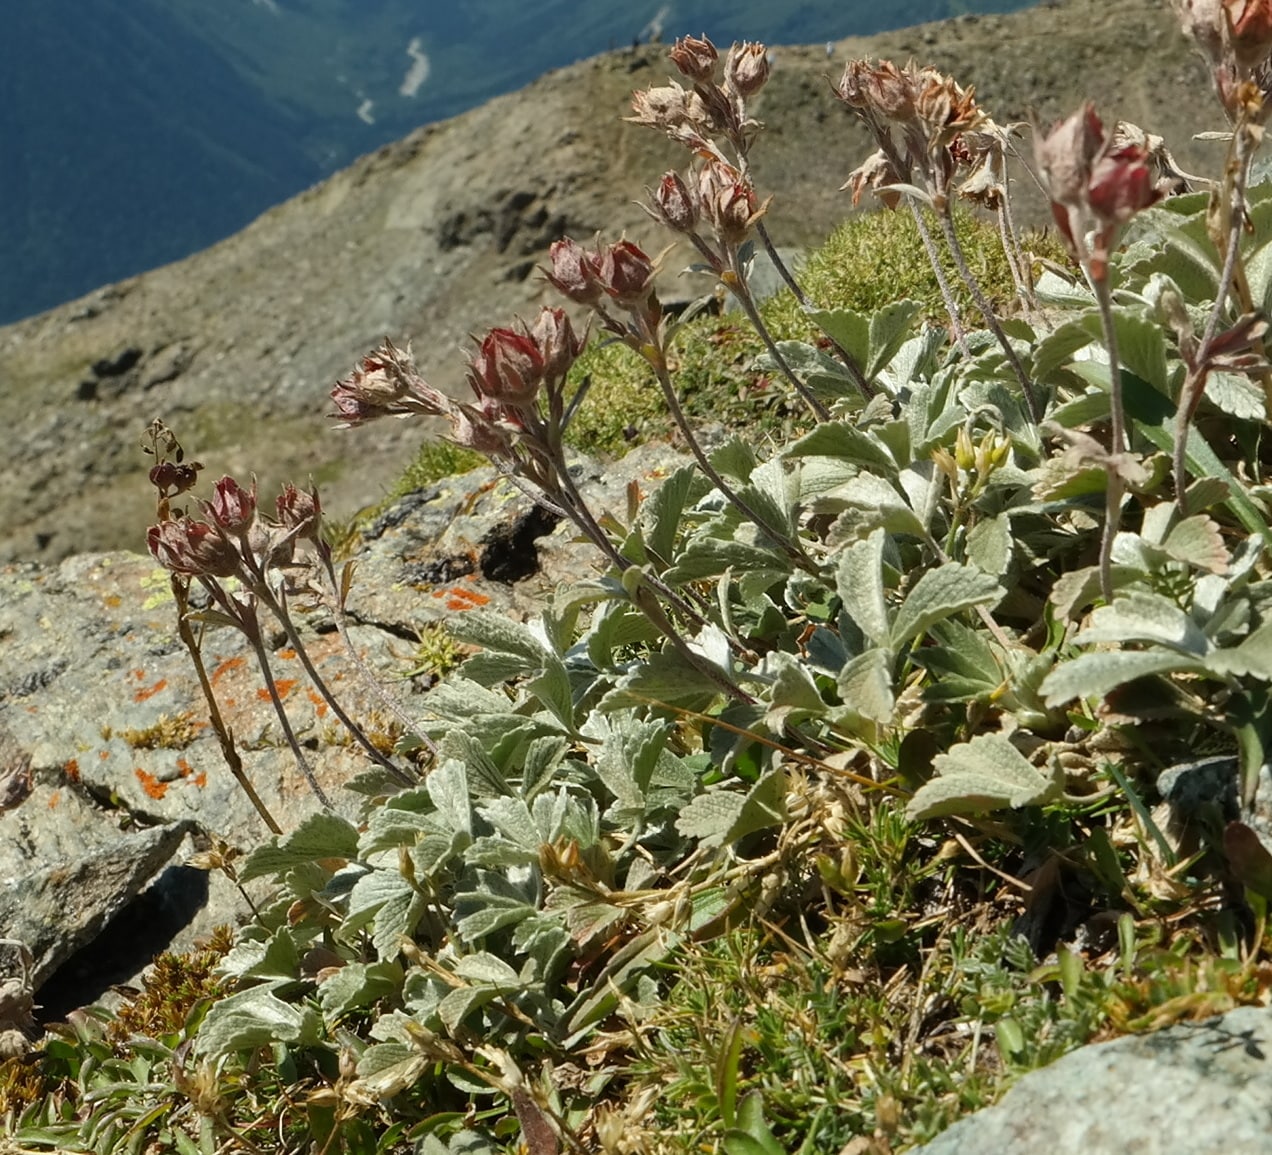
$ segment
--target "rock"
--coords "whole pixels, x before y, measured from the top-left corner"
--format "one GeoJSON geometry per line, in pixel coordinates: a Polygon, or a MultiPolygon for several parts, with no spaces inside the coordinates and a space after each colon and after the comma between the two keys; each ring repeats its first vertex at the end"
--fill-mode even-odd
{"type": "Polygon", "coordinates": [[[930,1143],[913,1150],[913,1155],[980,1155],[1033,1152],[1057,1155],[1260,1155],[1268,1151],[1272,1125],[1272,1081],[1267,1070],[1272,1048],[1272,1008],[1241,1007],[1205,1022],[1181,1023],[1158,1032],[1085,1047],[1023,1077],[998,1104],[960,1120],[930,1143]]]}
{"type": "MultiPolygon", "coordinates": [[[[76,556],[51,567],[28,564],[0,569],[0,884],[0,929],[31,949],[36,990],[59,969],[58,993],[41,994],[50,1007],[67,1009],[139,971],[161,948],[190,946],[196,936],[249,914],[244,899],[220,874],[195,878],[184,862],[217,838],[245,853],[270,836],[267,826],[225,765],[190,658],[178,637],[168,577],[148,556],[115,553],[76,556]],[[90,947],[119,919],[139,921],[151,938],[131,930],[94,953],[90,947]]],[[[350,631],[360,662],[373,671],[380,689],[367,686],[325,613],[302,620],[306,649],[321,676],[353,716],[385,731],[393,724],[380,698],[386,691],[410,720],[426,717],[429,670],[413,676],[419,630],[480,605],[521,619],[533,613],[556,586],[601,570],[598,552],[489,467],[443,481],[400,500],[367,528],[357,552],[357,576],[349,603],[350,631]]],[[[251,782],[278,826],[288,831],[319,806],[281,733],[251,649],[241,634],[224,628],[208,632],[203,651],[208,675],[251,782]]],[[[360,748],[351,745],[280,631],[272,639],[271,661],[278,690],[315,779],[337,810],[356,818],[360,798],[343,787],[372,764],[360,748]]],[[[573,472],[595,510],[625,514],[629,483],[646,492],[685,458],[662,445],[642,447],[616,463],[579,462],[573,472]]]]}

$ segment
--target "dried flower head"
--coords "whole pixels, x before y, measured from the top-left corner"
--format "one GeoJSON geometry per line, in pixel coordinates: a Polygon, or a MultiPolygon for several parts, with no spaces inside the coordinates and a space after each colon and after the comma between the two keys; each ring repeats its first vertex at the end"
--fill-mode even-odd
{"type": "Polygon", "coordinates": [[[736,245],[745,240],[755,221],[762,214],[751,182],[732,166],[713,157],[706,162],[696,176],[696,196],[703,219],[709,223],[723,245],[736,245]]]}
{"type": "Polygon", "coordinates": [[[732,46],[727,56],[724,71],[726,85],[744,99],[751,97],[760,91],[769,78],[770,68],[766,46],[762,43],[744,42],[732,46]]]}
{"type": "Polygon", "coordinates": [[[849,175],[849,179],[841,187],[841,191],[851,189],[853,206],[857,206],[863,193],[871,190],[888,209],[895,209],[900,202],[901,194],[894,186],[903,182],[903,178],[882,150],[878,150],[849,175]]]}
{"type": "Polygon", "coordinates": [[[549,248],[550,270],[545,270],[546,279],[567,299],[581,305],[596,305],[605,294],[598,279],[595,266],[595,254],[589,253],[580,245],[570,238],[564,238],[553,243],[549,248]]]}
{"type": "Polygon", "coordinates": [[[416,369],[409,350],[401,351],[387,338],[378,350],[366,355],[350,376],[337,382],[330,394],[337,409],[331,416],[339,418],[345,427],[361,424],[388,415],[432,414],[446,413],[448,403],[445,396],[427,384],[416,369]]]}
{"type": "Polygon", "coordinates": [[[544,376],[544,359],[537,343],[523,327],[517,328],[493,328],[480,340],[477,351],[469,362],[468,381],[478,397],[489,397],[502,405],[528,407],[533,405],[544,376]]]}
{"type": "Polygon", "coordinates": [[[530,336],[538,348],[542,360],[544,380],[551,383],[560,381],[567,374],[582,350],[584,339],[575,333],[569,318],[563,309],[544,306],[530,332],[530,336]]]}
{"type": "Polygon", "coordinates": [[[276,499],[277,522],[298,538],[318,539],[321,523],[321,506],[317,488],[306,491],[300,490],[289,482],[276,499]]]}
{"type": "Polygon", "coordinates": [[[694,231],[699,217],[697,199],[694,193],[677,172],[669,171],[663,176],[657,189],[649,191],[652,205],[644,206],[653,218],[675,231],[687,233],[694,231]]]}
{"type": "Polygon", "coordinates": [[[676,40],[668,54],[672,62],[684,77],[696,83],[708,84],[713,81],[716,65],[718,61],[718,52],[711,40],[704,36],[700,38],[684,37],[676,40]]]}
{"type": "Polygon", "coordinates": [[[650,257],[634,243],[623,240],[601,248],[594,258],[594,268],[596,279],[603,291],[619,305],[626,308],[643,306],[649,299],[654,287],[654,264],[650,257]]]}

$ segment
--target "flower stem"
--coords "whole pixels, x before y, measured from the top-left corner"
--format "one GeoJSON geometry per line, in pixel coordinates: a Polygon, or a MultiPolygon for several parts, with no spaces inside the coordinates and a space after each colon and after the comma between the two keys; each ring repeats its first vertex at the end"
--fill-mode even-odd
{"type": "Polygon", "coordinates": [[[1105,520],[1102,533],[1099,560],[1101,591],[1106,603],[1111,603],[1113,598],[1112,569],[1112,547],[1120,525],[1121,504],[1125,491],[1125,482],[1116,460],[1127,448],[1123,396],[1117,335],[1107,275],[1099,278],[1092,277],[1088,261],[1087,275],[1096,293],[1110,366],[1110,461],[1107,476],[1105,520]]]}
{"type": "Polygon", "coordinates": [[[1041,420],[1042,412],[1032,385],[1016,352],[1006,335],[992,307],[968,265],[953,222],[948,202],[936,213],[948,250],[960,275],[982,314],[986,324],[999,343],[1021,387],[1030,417],[1036,424],[1041,420]]]}
{"type": "Polygon", "coordinates": [[[911,198],[906,198],[911,213],[935,276],[950,322],[954,338],[964,357],[971,359],[971,353],[968,345],[959,307],[954,296],[934,241],[918,205],[911,198]]]}

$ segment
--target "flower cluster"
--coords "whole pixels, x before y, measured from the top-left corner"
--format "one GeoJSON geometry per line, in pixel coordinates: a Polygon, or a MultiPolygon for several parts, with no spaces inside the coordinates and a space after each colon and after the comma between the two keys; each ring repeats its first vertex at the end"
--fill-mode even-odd
{"type": "Polygon", "coordinates": [[[1050,197],[1053,216],[1069,248],[1096,282],[1106,279],[1109,256],[1121,227],[1136,213],[1160,198],[1148,150],[1143,144],[1106,131],[1092,104],[1088,103],[1045,135],[1035,130],[1035,149],[1037,164],[1050,197]]]}
{"type": "Polygon", "coordinates": [[[403,352],[388,339],[348,377],[338,381],[330,393],[343,428],[385,416],[438,415],[450,422],[450,441],[497,459],[514,459],[516,436],[538,430],[540,397],[547,393],[549,410],[559,410],[561,388],[584,343],[561,308],[544,307],[532,327],[518,320],[513,327],[494,327],[476,341],[477,347],[468,364],[467,379],[475,400],[468,402],[455,400],[427,383],[416,367],[409,348],[403,352]]]}
{"type": "Polygon", "coordinates": [[[953,178],[960,169],[966,172],[972,192],[998,174],[1001,167],[1003,131],[996,126],[976,103],[973,88],[964,88],[932,67],[918,67],[912,62],[901,68],[888,60],[876,64],[861,59],[849,61],[834,92],[839,99],[857,115],[876,143],[877,151],[852,173],[843,187],[852,190],[855,205],[864,191],[873,190],[889,208],[898,204],[899,192],[894,186],[923,182],[932,201],[942,205],[948,198],[953,178]]]}

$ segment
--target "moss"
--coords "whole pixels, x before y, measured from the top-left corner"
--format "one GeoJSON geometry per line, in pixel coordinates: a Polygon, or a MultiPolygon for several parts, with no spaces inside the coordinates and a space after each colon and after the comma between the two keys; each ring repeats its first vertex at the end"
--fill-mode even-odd
{"type": "Polygon", "coordinates": [[[175,715],[162,714],[151,726],[143,728],[130,728],[118,731],[118,736],[134,749],[151,750],[160,749],[183,750],[193,742],[200,728],[190,712],[182,712],[175,715]]]}

